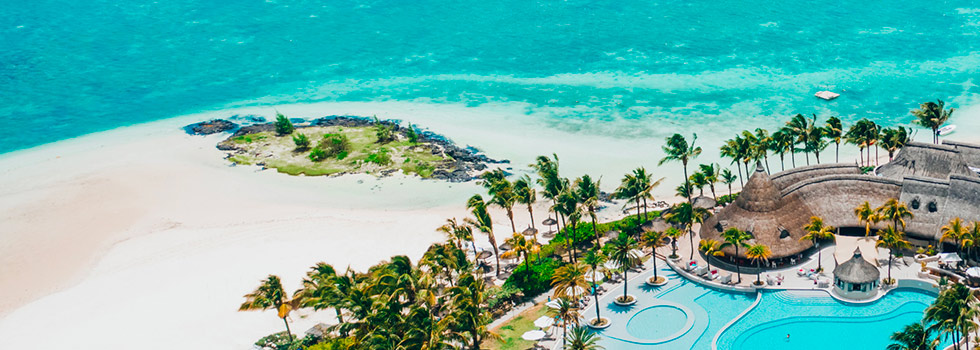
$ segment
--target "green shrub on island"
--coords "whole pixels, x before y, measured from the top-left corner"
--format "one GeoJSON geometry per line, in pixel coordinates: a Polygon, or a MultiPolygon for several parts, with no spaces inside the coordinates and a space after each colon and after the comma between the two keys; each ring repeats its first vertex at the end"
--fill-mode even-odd
{"type": "Polygon", "coordinates": [[[383,123],[375,116],[375,125],[376,131],[377,143],[384,144],[391,142],[395,140],[394,126],[387,123],[383,123]]]}
{"type": "Polygon", "coordinates": [[[305,134],[299,133],[292,138],[296,146],[296,151],[304,151],[310,148],[311,142],[305,134]]]}
{"type": "Polygon", "coordinates": [[[406,135],[410,143],[415,144],[418,142],[418,134],[415,129],[415,127],[413,124],[409,123],[408,127],[406,129],[405,135],[406,135]]]}
{"type": "Polygon", "coordinates": [[[346,158],[349,154],[349,152],[347,151],[341,151],[336,155],[336,159],[338,160],[342,160],[346,158]]]}
{"type": "Polygon", "coordinates": [[[389,151],[385,148],[381,148],[375,152],[368,155],[366,161],[370,163],[378,164],[379,165],[384,166],[388,165],[392,163],[392,159],[389,151]]]}
{"type": "Polygon", "coordinates": [[[285,332],[278,332],[259,339],[255,344],[257,346],[261,348],[271,348],[279,350],[294,350],[305,349],[312,345],[317,343],[318,339],[310,335],[300,338],[292,338],[285,332]]]}
{"type": "Polygon", "coordinates": [[[325,160],[328,156],[324,150],[318,147],[313,149],[312,149],[308,156],[309,159],[314,162],[317,162],[325,160]]]}
{"type": "Polygon", "coordinates": [[[317,147],[323,149],[329,157],[334,157],[344,152],[349,153],[351,149],[350,141],[346,135],[342,134],[325,134],[323,140],[319,143],[317,147]]]}
{"type": "Polygon", "coordinates": [[[290,120],[282,114],[277,112],[277,116],[276,120],[274,124],[276,133],[280,136],[289,135],[294,131],[294,127],[290,120]]]}
{"type": "Polygon", "coordinates": [[[524,264],[519,265],[507,279],[503,287],[517,288],[522,291],[525,296],[533,296],[549,290],[551,287],[551,280],[555,270],[562,265],[562,262],[549,258],[541,257],[543,258],[534,261],[530,264],[531,268],[530,273],[524,264]]]}

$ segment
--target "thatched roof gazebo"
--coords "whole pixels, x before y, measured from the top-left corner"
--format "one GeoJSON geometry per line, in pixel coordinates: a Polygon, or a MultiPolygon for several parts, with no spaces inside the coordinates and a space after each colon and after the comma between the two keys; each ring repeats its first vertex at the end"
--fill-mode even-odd
{"type": "MultiPolygon", "coordinates": [[[[799,240],[804,234],[802,228],[813,214],[796,196],[785,200],[761,164],[757,164],[756,169],[733,204],[725,207],[717,214],[704,221],[700,232],[702,238],[723,241],[720,234],[733,226],[754,236],[750,243],[760,243],[769,247],[772,252],[771,259],[778,259],[792,257],[812,247],[812,242],[799,240]]],[[[731,246],[723,249],[727,257],[733,257],[735,252],[731,246]]],[[[745,258],[745,249],[739,251],[739,258],[745,258]]]]}
{"type": "Polygon", "coordinates": [[[866,299],[874,296],[877,292],[878,281],[880,277],[880,272],[878,268],[864,259],[859,248],[854,250],[852,258],[837,266],[833,272],[835,279],[834,291],[842,296],[854,299],[866,299]]]}

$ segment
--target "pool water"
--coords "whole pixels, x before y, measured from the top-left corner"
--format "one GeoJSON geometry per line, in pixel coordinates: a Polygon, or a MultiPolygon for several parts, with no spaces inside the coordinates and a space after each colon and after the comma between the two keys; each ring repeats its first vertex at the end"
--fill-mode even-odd
{"type": "MultiPolygon", "coordinates": [[[[641,281],[653,274],[650,270],[630,280],[628,293],[637,297],[637,304],[627,308],[613,304],[613,297],[623,294],[620,284],[599,300],[600,312],[613,322],[609,328],[597,332],[601,339],[598,343],[608,350],[657,349],[677,349],[710,350],[717,335],[717,350],[794,349],[833,349],[842,348],[883,349],[890,343],[889,336],[907,325],[921,320],[923,311],[935,299],[935,295],[913,289],[896,289],[877,301],[866,304],[851,304],[838,301],[821,290],[763,292],[759,304],[737,321],[731,322],[748,309],[756,299],[756,294],[737,293],[714,290],[688,281],[670,270],[661,270],[660,274],[669,277],[667,285],[659,287],[646,286],[641,281]],[[730,327],[722,331],[729,322],[730,327]]],[[[588,318],[595,317],[595,305],[591,305],[582,312],[588,318]]]]}

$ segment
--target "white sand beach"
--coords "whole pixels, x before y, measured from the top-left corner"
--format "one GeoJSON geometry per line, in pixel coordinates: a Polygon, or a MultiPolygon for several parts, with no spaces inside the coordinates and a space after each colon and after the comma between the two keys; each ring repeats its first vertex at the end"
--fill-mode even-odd
{"type": "MultiPolygon", "coordinates": [[[[294,291],[307,268],[319,261],[361,270],[399,253],[417,260],[430,244],[444,238],[433,230],[451,216],[465,217],[464,199],[482,191],[475,183],[455,184],[397,176],[380,180],[369,176],[319,177],[293,177],[251,167],[232,167],[213,146],[225,135],[202,137],[185,135],[178,127],[188,123],[232,114],[227,111],[183,117],[100,133],[0,156],[0,285],[0,336],[4,348],[51,349],[181,348],[246,349],[261,336],[281,330],[282,324],[271,312],[236,312],[242,297],[269,273],[281,276],[287,290],[294,291]]],[[[612,192],[623,173],[641,165],[654,170],[654,177],[669,177],[654,195],[669,200],[681,177],[678,163],[656,168],[663,138],[670,133],[692,131],[663,128],[644,139],[619,139],[586,132],[576,133],[557,130],[508,106],[506,112],[488,117],[485,111],[463,107],[399,103],[336,103],[277,107],[289,116],[312,118],[330,114],[372,115],[407,120],[450,137],[459,144],[478,146],[491,157],[511,160],[514,173],[523,173],[536,155],[559,153],[563,176],[575,177],[587,172],[602,177],[603,189],[612,192]]],[[[717,161],[717,146],[735,131],[705,129],[700,139],[706,153],[697,162],[717,161]]],[[[292,314],[296,333],[331,316],[313,317],[300,312],[292,314]]],[[[499,241],[510,230],[502,212],[494,211],[499,241]]],[[[271,115],[270,108],[240,108],[233,113],[271,115]]],[[[515,210],[518,228],[527,226],[526,211],[515,210]]],[[[960,126],[959,135],[970,135],[978,126],[960,126]]],[[[534,215],[540,223],[546,216],[543,202],[534,215]]],[[[620,208],[612,207],[602,216],[617,217],[620,208]]],[[[856,158],[856,149],[841,155],[841,160],[856,158]]],[[[484,235],[477,242],[486,245],[484,235]]]]}

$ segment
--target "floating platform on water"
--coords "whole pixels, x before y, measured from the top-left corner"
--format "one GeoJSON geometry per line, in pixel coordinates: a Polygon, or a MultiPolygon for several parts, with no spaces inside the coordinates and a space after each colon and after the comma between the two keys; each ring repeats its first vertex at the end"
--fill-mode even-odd
{"type": "Polygon", "coordinates": [[[829,91],[820,91],[815,94],[816,97],[826,100],[832,100],[840,96],[840,94],[829,91]]]}

